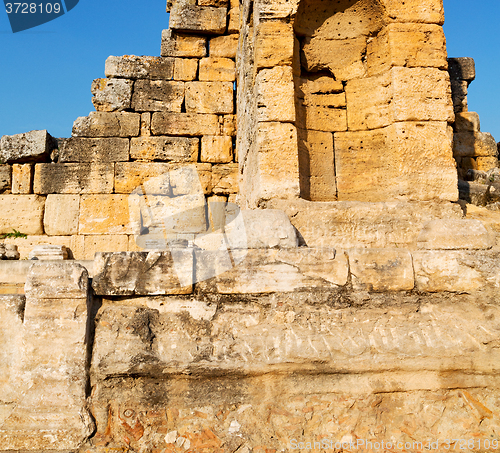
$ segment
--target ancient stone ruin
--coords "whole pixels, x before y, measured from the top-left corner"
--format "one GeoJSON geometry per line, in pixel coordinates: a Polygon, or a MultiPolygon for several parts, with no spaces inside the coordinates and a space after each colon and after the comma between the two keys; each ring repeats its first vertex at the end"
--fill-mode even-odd
{"type": "Polygon", "coordinates": [[[53,138],[46,130],[2,137],[0,144],[0,230],[5,258],[0,265],[0,452],[123,453],[270,453],[298,451],[489,451],[499,448],[500,424],[497,351],[500,338],[500,253],[498,248],[500,180],[495,139],[479,129],[479,116],[467,109],[467,88],[476,75],[471,58],[448,58],[442,26],[444,18],[442,0],[196,0],[174,0],[167,5],[171,24],[162,34],[161,56],[111,56],[105,61],[106,78],[93,81],[91,89],[96,111],[75,121],[71,138],[53,138]]]}

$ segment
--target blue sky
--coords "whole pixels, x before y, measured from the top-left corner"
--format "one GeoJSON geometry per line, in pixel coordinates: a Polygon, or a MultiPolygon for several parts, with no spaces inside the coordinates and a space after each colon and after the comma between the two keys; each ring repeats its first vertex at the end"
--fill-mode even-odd
{"type": "MultiPolygon", "coordinates": [[[[104,62],[108,55],[159,55],[160,50],[161,30],[168,27],[168,16],[165,10],[166,0],[80,0],[79,4],[71,11],[60,18],[30,30],[12,34],[6,13],[0,10],[0,135],[9,135],[36,129],[47,129],[54,137],[70,137],[73,121],[79,116],[86,116],[92,109],[90,87],[93,79],[104,76],[104,62]]],[[[467,56],[475,58],[477,75],[469,90],[469,110],[476,111],[480,114],[482,131],[492,133],[496,140],[500,142],[500,85],[497,78],[500,73],[500,35],[497,22],[500,17],[500,0],[484,0],[477,2],[466,0],[444,0],[446,18],[445,31],[447,38],[449,56],[467,56]]]]}

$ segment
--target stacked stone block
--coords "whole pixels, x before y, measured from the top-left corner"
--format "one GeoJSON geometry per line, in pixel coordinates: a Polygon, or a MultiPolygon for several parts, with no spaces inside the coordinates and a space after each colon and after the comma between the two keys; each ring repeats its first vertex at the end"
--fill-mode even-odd
{"type": "Polygon", "coordinates": [[[44,130],[2,139],[2,155],[5,163],[0,168],[2,190],[6,195],[1,195],[4,208],[0,218],[0,233],[7,233],[15,229],[28,234],[28,239],[8,239],[18,245],[22,257],[26,257],[33,246],[42,243],[66,246],[74,259],[92,259],[96,251],[116,251],[141,250],[139,238],[153,228],[157,232],[164,227],[163,217],[186,211],[185,231],[178,225],[167,233],[193,240],[193,235],[215,229],[210,223],[208,204],[234,202],[238,188],[238,165],[234,146],[236,138],[235,93],[235,62],[238,39],[238,4],[204,2],[199,5],[178,2],[171,8],[170,29],[162,31],[161,57],[137,56],[108,57],[105,67],[106,78],[94,79],[91,88],[96,111],[74,121],[72,136],[57,143],[44,130]],[[156,209],[157,220],[148,219],[148,211],[156,209]],[[199,213],[195,219],[188,214],[193,210],[199,213]]]}
{"type": "Polygon", "coordinates": [[[331,2],[327,5],[315,0],[304,0],[300,2],[263,2],[255,5],[251,16],[249,2],[243,6],[242,45],[239,63],[239,148],[243,198],[247,206],[259,206],[274,198],[303,198],[313,201],[457,200],[456,171],[452,153],[452,133],[450,125],[454,119],[442,24],[444,19],[442,2],[434,1],[425,7],[401,2],[364,0],[331,2]],[[273,147],[266,137],[280,137],[281,148],[273,147]]]}
{"type": "Polygon", "coordinates": [[[480,124],[479,115],[475,112],[469,112],[467,99],[468,87],[475,78],[475,66],[473,58],[448,58],[452,92],[455,115],[453,143],[453,152],[458,168],[459,179],[465,180],[468,170],[488,171],[498,166],[498,157],[497,144],[491,134],[480,131],[480,124]]]}

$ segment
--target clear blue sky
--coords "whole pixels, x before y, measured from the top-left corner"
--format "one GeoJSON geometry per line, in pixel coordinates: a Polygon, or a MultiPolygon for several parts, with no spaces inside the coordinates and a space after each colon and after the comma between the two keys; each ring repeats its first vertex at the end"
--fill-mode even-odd
{"type": "MultiPolygon", "coordinates": [[[[80,0],[79,4],[71,11],[60,18],[36,28],[15,34],[11,32],[7,16],[0,5],[0,136],[6,134],[10,135],[36,129],[46,129],[56,137],[70,137],[73,120],[80,116],[86,116],[92,109],[90,87],[93,79],[104,76],[104,62],[108,55],[160,55],[161,30],[168,27],[168,16],[165,10],[166,0],[80,0]]],[[[447,38],[449,56],[467,56],[475,58],[477,75],[469,90],[469,110],[476,111],[480,114],[482,130],[493,134],[496,140],[500,142],[500,85],[497,78],[500,73],[500,35],[498,21],[500,17],[500,0],[482,0],[474,3],[469,0],[444,0],[446,19],[445,30],[447,38]]]]}

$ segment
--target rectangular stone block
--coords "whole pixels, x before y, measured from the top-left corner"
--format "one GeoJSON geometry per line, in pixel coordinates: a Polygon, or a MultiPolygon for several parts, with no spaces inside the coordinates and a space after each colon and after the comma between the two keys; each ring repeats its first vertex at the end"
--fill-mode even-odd
{"type": "Polygon", "coordinates": [[[199,148],[199,138],[178,137],[152,136],[149,137],[144,137],[132,138],[130,146],[130,157],[135,160],[148,161],[158,160],[163,161],[188,162],[195,162],[198,160],[199,148]]]}
{"type": "Polygon", "coordinates": [[[489,249],[495,245],[495,236],[489,233],[481,221],[472,219],[447,219],[445,220],[434,220],[425,224],[417,240],[419,248],[428,249],[444,249],[448,250],[467,249],[489,249]]]}
{"type": "Polygon", "coordinates": [[[193,136],[214,135],[218,135],[219,129],[219,123],[217,115],[209,114],[183,113],[169,113],[155,112],[152,117],[152,122],[151,127],[153,135],[172,135],[176,136],[181,135],[193,136]]]}
{"type": "Polygon", "coordinates": [[[262,69],[257,75],[255,80],[257,100],[257,120],[262,122],[265,121],[295,122],[295,93],[292,68],[291,66],[278,66],[271,69],[262,69]]]}
{"type": "Polygon", "coordinates": [[[160,252],[135,252],[113,253],[97,253],[94,263],[95,274],[92,285],[96,295],[150,295],[173,294],[188,294],[192,293],[193,275],[193,249],[173,248],[172,249],[160,252]],[[128,269],[123,273],[121,269],[128,269]]]}
{"type": "Polygon", "coordinates": [[[329,132],[321,132],[310,130],[298,129],[298,136],[299,162],[300,173],[301,195],[305,199],[317,201],[329,201],[336,200],[337,194],[333,145],[333,134],[329,132]]]}
{"type": "Polygon", "coordinates": [[[4,163],[15,163],[38,162],[43,162],[48,158],[51,151],[57,147],[55,140],[46,130],[36,130],[10,136],[5,135],[0,138],[0,161],[4,163]]]}
{"type": "Polygon", "coordinates": [[[336,256],[335,249],[319,249],[297,248],[295,249],[263,249],[231,250],[232,261],[221,252],[215,256],[215,252],[205,251],[196,251],[196,280],[201,282],[206,280],[205,276],[214,276],[213,281],[203,285],[203,290],[214,291],[223,294],[257,294],[281,292],[292,292],[298,290],[332,289],[347,284],[348,266],[346,255],[340,251],[336,256]],[[234,261],[234,267],[229,264],[234,261]]]}
{"type": "Polygon", "coordinates": [[[233,83],[229,82],[186,82],[185,103],[187,113],[206,113],[229,114],[234,112],[234,96],[233,83]]]}
{"type": "Polygon", "coordinates": [[[0,206],[2,206],[0,213],[0,234],[13,233],[14,229],[24,234],[32,234],[34,235],[43,234],[43,215],[45,202],[45,198],[37,195],[0,195],[0,206]]]}
{"type": "Polygon", "coordinates": [[[169,80],[172,78],[174,66],[174,59],[170,58],[147,56],[142,56],[127,55],[123,56],[109,56],[106,61],[105,66],[105,73],[106,77],[111,78],[142,79],[150,79],[154,80],[158,79],[169,80]]]}
{"type": "Polygon", "coordinates": [[[92,235],[88,236],[84,236],[84,243],[83,260],[93,260],[96,253],[105,252],[128,252],[129,236],[125,235],[92,235]]]}
{"type": "Polygon", "coordinates": [[[11,191],[12,185],[12,168],[14,167],[8,164],[0,164],[0,193],[8,192],[11,191]]]}
{"type": "Polygon", "coordinates": [[[181,112],[181,107],[184,100],[184,83],[182,82],[159,80],[137,80],[134,85],[134,91],[132,97],[132,108],[136,111],[158,111],[181,112]]]}
{"type": "Polygon", "coordinates": [[[131,224],[133,220],[129,208],[129,197],[126,195],[113,194],[111,195],[82,195],[80,202],[79,229],[79,235],[102,234],[131,234],[133,233],[131,224]]]}
{"type": "Polygon", "coordinates": [[[293,62],[294,48],[294,34],[292,25],[284,22],[262,22],[258,25],[255,44],[255,67],[257,70],[261,68],[271,68],[275,66],[282,65],[291,66],[293,62]]]}
{"type": "Polygon", "coordinates": [[[171,10],[169,25],[170,29],[178,31],[191,32],[201,32],[205,34],[222,34],[226,31],[227,20],[226,16],[227,12],[227,8],[218,8],[193,5],[179,1],[174,4],[171,10]]]}
{"type": "Polygon", "coordinates": [[[198,69],[198,59],[178,58],[174,59],[174,74],[173,79],[180,81],[190,81],[195,80],[197,75],[198,69]]]}
{"type": "Polygon", "coordinates": [[[129,194],[137,189],[142,193],[141,185],[152,179],[157,180],[160,176],[162,183],[160,192],[152,192],[155,193],[163,193],[168,194],[170,190],[168,173],[171,168],[168,163],[162,163],[129,162],[125,163],[117,163],[115,166],[115,193],[129,194]]]}
{"type": "Polygon", "coordinates": [[[151,115],[153,115],[149,112],[143,112],[145,113],[141,113],[141,120],[140,135],[149,137],[151,134],[151,115]]]}
{"type": "Polygon", "coordinates": [[[448,73],[435,68],[403,68],[395,67],[382,75],[349,81],[346,86],[346,93],[348,109],[348,126],[349,130],[375,129],[389,125],[397,121],[445,121],[452,122],[454,117],[448,73]]]}
{"type": "Polygon", "coordinates": [[[111,163],[129,160],[129,140],[126,138],[89,138],[73,137],[64,141],[59,150],[59,162],[90,162],[111,163]]]}
{"type": "Polygon", "coordinates": [[[36,164],[35,168],[34,183],[34,193],[41,194],[64,194],[97,193],[113,193],[114,171],[114,164],[110,163],[71,163],[67,164],[57,163],[48,163],[46,164],[36,164]]]}
{"type": "MultiPolygon", "coordinates": [[[[60,245],[72,250],[71,246],[72,238],[77,236],[50,236],[43,234],[38,235],[28,235],[27,238],[7,238],[4,240],[5,244],[11,244],[16,246],[20,255],[20,260],[29,260],[29,255],[36,246],[45,244],[50,245],[60,245]]],[[[74,259],[78,259],[76,255],[74,259]]]]}
{"type": "Polygon", "coordinates": [[[68,195],[52,194],[47,196],[44,215],[44,229],[46,234],[50,236],[61,236],[78,234],[79,209],[80,203],[80,199],[78,195],[68,195]]]}
{"type": "Polygon", "coordinates": [[[238,46],[238,42],[239,34],[230,34],[232,35],[221,36],[210,39],[209,44],[209,51],[210,57],[231,58],[235,60],[238,46]]]}
{"type": "Polygon", "coordinates": [[[12,194],[28,194],[32,193],[33,183],[33,164],[12,164],[12,194]]]}
{"type": "Polygon", "coordinates": [[[175,33],[172,29],[166,29],[162,31],[161,54],[164,57],[198,57],[198,58],[206,56],[206,46],[207,40],[205,37],[191,36],[187,36],[175,33]]]}
{"type": "Polygon", "coordinates": [[[236,78],[236,70],[235,63],[232,59],[219,57],[210,57],[206,58],[202,58],[199,63],[199,81],[226,81],[233,82],[236,78]]]}
{"type": "Polygon", "coordinates": [[[201,140],[201,162],[220,163],[228,163],[233,161],[233,154],[232,147],[233,149],[232,137],[228,136],[203,136],[201,140]]]}
{"type": "Polygon", "coordinates": [[[352,249],[348,251],[350,271],[352,278],[353,289],[365,291],[408,291],[414,289],[414,274],[411,254],[408,250],[400,249],[352,249]]]}
{"type": "Polygon", "coordinates": [[[238,193],[239,176],[238,165],[237,163],[229,163],[231,164],[219,165],[214,165],[212,168],[212,192],[217,195],[227,195],[233,193],[238,193]]]}
{"type": "Polygon", "coordinates": [[[91,112],[88,117],[79,117],[74,121],[72,135],[74,137],[125,137],[138,136],[140,132],[140,116],[138,113],[120,112],[91,112]]]}
{"type": "Polygon", "coordinates": [[[115,79],[102,78],[94,80],[91,87],[91,91],[93,95],[92,102],[97,111],[110,112],[130,109],[132,93],[133,80],[123,79],[115,79]]]}
{"type": "Polygon", "coordinates": [[[396,22],[421,23],[425,23],[442,25],[444,22],[444,17],[443,4],[441,0],[428,0],[425,4],[419,0],[382,0],[381,4],[385,7],[386,15],[396,22]]]}
{"type": "Polygon", "coordinates": [[[466,292],[487,289],[498,273],[498,252],[455,251],[451,250],[443,251],[434,250],[430,251],[420,251],[412,252],[415,272],[416,289],[420,291],[433,292],[466,292]]]}
{"type": "Polygon", "coordinates": [[[475,112],[460,112],[455,114],[455,118],[454,129],[456,133],[465,132],[480,132],[480,120],[479,115],[475,112]]]}
{"type": "Polygon", "coordinates": [[[335,158],[338,198],[340,200],[362,201],[415,200],[449,200],[454,202],[458,197],[456,167],[451,152],[451,135],[446,122],[408,123],[395,124],[386,128],[364,132],[340,132],[334,134],[335,158]]]}
{"type": "Polygon", "coordinates": [[[385,71],[395,66],[406,67],[432,67],[447,70],[448,68],[445,36],[442,27],[437,25],[392,23],[388,25],[382,33],[368,43],[367,52],[367,59],[368,75],[374,75],[385,71]]]}
{"type": "Polygon", "coordinates": [[[318,96],[307,104],[299,99],[297,113],[297,122],[303,129],[326,132],[341,132],[347,130],[347,111],[345,107],[339,106],[345,98],[344,94],[339,95],[323,96],[318,96]]]}
{"type": "Polygon", "coordinates": [[[172,188],[172,192],[174,196],[190,194],[200,194],[198,193],[210,194],[212,190],[212,165],[208,163],[186,164],[171,163],[170,166],[170,183],[172,188]]]}
{"type": "Polygon", "coordinates": [[[461,157],[481,157],[496,156],[498,152],[496,142],[492,135],[488,133],[478,132],[456,132],[453,137],[453,155],[461,157]]]}

